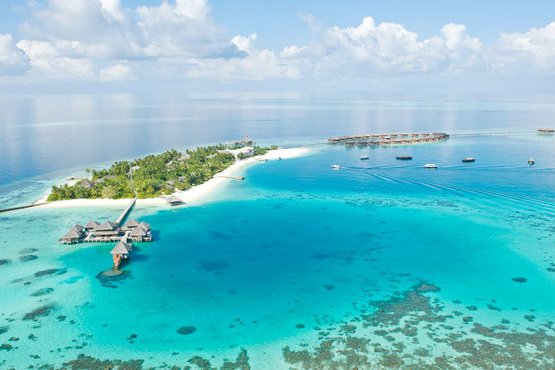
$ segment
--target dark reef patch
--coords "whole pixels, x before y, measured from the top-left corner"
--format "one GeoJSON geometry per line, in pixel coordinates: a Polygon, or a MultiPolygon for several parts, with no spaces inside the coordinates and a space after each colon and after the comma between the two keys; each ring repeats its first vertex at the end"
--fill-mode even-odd
{"type": "Polygon", "coordinates": [[[514,277],[516,278],[512,278],[512,281],[519,283],[523,283],[527,282],[527,279],[523,277],[514,277]]]}
{"type": "Polygon", "coordinates": [[[20,263],[21,262],[27,262],[38,259],[38,256],[34,255],[24,255],[19,258],[20,263]]]}
{"type": "Polygon", "coordinates": [[[36,291],[32,293],[31,292],[31,296],[36,297],[46,295],[51,293],[55,290],[53,288],[47,287],[48,288],[43,288],[36,291]]]}
{"type": "Polygon", "coordinates": [[[117,270],[119,271],[111,270],[101,272],[96,275],[96,279],[98,279],[103,287],[114,289],[120,285],[127,279],[132,278],[131,272],[126,270],[117,270]]]}
{"type": "Polygon", "coordinates": [[[75,359],[70,361],[63,364],[63,369],[83,370],[87,369],[109,369],[132,370],[138,370],[143,369],[144,360],[129,360],[125,361],[119,360],[103,360],[97,359],[93,357],[81,354],[75,359]]]}
{"type": "Polygon", "coordinates": [[[192,326],[184,326],[177,329],[177,333],[181,335],[189,335],[194,333],[195,331],[196,333],[196,327],[192,326]]]}
{"type": "Polygon", "coordinates": [[[6,265],[12,262],[10,261],[12,260],[7,259],[0,259],[0,266],[6,265]]]}
{"type": "Polygon", "coordinates": [[[35,320],[40,317],[49,316],[52,311],[55,307],[53,304],[48,304],[39,307],[32,311],[24,315],[23,320],[35,320]]]}
{"type": "Polygon", "coordinates": [[[295,328],[300,329],[306,328],[305,327],[305,325],[301,323],[299,323],[295,325],[295,328]]]}
{"type": "MultiPolygon", "coordinates": [[[[386,300],[370,302],[373,309],[361,310],[363,314],[353,317],[350,322],[330,329],[328,333],[319,337],[320,343],[311,348],[303,343],[298,344],[298,348],[286,347],[282,349],[283,358],[293,369],[349,369],[396,368],[409,369],[510,368],[535,369],[555,368],[555,331],[551,321],[541,325],[539,329],[528,327],[522,332],[517,331],[508,320],[503,320],[502,324],[489,327],[474,322],[475,318],[467,316],[444,314],[445,306],[441,305],[438,299],[427,295],[431,292],[437,292],[439,288],[430,284],[422,283],[405,292],[398,293],[386,300]],[[433,347],[423,348],[418,346],[420,338],[428,337],[434,342],[433,347]],[[347,324],[353,330],[342,330],[347,324]]],[[[533,321],[535,317],[527,314],[526,320],[533,321]]],[[[472,310],[476,310],[475,306],[467,306],[472,310]]],[[[489,309],[498,309],[492,305],[489,309]]]]}
{"type": "Polygon", "coordinates": [[[53,269],[48,269],[36,272],[34,275],[36,277],[41,277],[55,275],[61,275],[66,273],[67,271],[67,269],[61,268],[51,268],[53,269]]]}
{"type": "Polygon", "coordinates": [[[227,262],[223,261],[201,261],[197,263],[197,268],[203,271],[208,272],[218,272],[226,269],[230,266],[227,262]]]}
{"type": "Polygon", "coordinates": [[[35,248],[26,248],[21,250],[20,249],[19,254],[22,255],[31,254],[39,250],[35,248]]]}
{"type": "Polygon", "coordinates": [[[0,351],[2,350],[6,351],[10,351],[14,348],[13,347],[11,344],[6,343],[1,345],[0,346],[0,351]]]}

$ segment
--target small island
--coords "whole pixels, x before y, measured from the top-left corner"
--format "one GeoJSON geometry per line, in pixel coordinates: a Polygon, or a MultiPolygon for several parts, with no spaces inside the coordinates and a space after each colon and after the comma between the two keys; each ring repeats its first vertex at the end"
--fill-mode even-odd
{"type": "Polygon", "coordinates": [[[267,147],[256,146],[252,140],[248,139],[227,144],[222,144],[198,148],[182,152],[172,149],[156,155],[150,155],[130,161],[117,161],[107,169],[86,169],[91,176],[77,181],[72,184],[66,184],[59,186],[53,186],[47,201],[53,201],[75,199],[92,199],[107,198],[111,199],[138,198],[142,199],[158,197],[171,194],[177,191],[183,191],[206,182],[219,173],[238,161],[248,158],[265,154],[270,150],[276,150],[277,146],[267,147]]]}

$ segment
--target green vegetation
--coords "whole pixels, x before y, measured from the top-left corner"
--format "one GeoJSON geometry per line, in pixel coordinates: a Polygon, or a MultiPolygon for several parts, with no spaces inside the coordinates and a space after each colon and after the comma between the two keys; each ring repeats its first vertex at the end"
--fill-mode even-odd
{"type": "MultiPolygon", "coordinates": [[[[136,194],[139,198],[149,198],[173,193],[176,189],[185,190],[205,182],[212,178],[215,174],[224,170],[236,161],[235,156],[227,150],[232,149],[242,149],[251,142],[236,142],[230,146],[222,145],[203,147],[181,153],[173,149],[157,155],[150,155],[131,161],[117,161],[110,168],[97,170],[86,170],[91,174],[91,178],[82,180],[72,185],[53,186],[47,201],[84,198],[107,198],[116,199],[132,197],[136,194]]],[[[273,146],[269,148],[254,146],[252,151],[239,152],[236,158],[241,159],[255,155],[261,155],[278,147],[273,146]]]]}

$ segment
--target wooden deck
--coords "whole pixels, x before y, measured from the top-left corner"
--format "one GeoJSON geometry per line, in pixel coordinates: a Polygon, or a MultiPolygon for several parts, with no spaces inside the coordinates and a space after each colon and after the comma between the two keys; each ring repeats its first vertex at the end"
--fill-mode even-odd
{"type": "Polygon", "coordinates": [[[134,198],[133,198],[129,204],[122,212],[116,221],[117,225],[121,227],[123,223],[136,203],[137,199],[136,197],[134,198]]]}

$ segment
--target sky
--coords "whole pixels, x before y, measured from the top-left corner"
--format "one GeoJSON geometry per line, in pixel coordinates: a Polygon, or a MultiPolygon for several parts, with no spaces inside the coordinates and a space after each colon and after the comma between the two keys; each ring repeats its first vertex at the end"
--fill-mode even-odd
{"type": "Polygon", "coordinates": [[[385,1],[359,0],[283,0],[279,1],[223,0],[0,0],[0,92],[24,89],[46,92],[64,87],[69,91],[86,86],[97,91],[120,89],[161,89],[171,84],[175,89],[214,90],[371,90],[396,91],[419,90],[444,91],[505,91],[510,90],[552,94],[555,71],[555,0],[516,1],[392,0],[385,1]]]}

